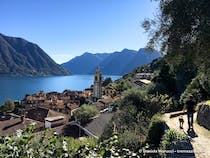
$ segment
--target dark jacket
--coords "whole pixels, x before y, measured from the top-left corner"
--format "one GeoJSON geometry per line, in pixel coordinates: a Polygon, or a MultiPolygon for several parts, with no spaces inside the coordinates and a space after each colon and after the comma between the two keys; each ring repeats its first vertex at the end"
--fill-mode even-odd
{"type": "Polygon", "coordinates": [[[191,100],[190,100],[186,102],[186,105],[187,113],[194,113],[195,111],[195,102],[191,100]]]}

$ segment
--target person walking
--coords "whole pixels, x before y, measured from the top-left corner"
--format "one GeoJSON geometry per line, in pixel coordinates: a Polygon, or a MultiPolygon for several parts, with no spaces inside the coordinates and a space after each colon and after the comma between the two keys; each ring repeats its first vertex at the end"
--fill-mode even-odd
{"type": "Polygon", "coordinates": [[[191,97],[190,100],[189,99],[186,103],[187,114],[188,124],[188,130],[193,129],[193,113],[195,112],[194,108],[195,110],[195,103],[192,99],[191,97]]]}

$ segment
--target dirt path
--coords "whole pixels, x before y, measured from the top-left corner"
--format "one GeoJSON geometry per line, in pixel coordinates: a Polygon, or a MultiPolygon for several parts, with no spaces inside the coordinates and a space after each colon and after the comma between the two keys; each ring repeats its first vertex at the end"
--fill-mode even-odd
{"type": "MultiPolygon", "coordinates": [[[[194,129],[195,135],[191,136],[191,143],[193,147],[193,148],[196,158],[210,158],[210,131],[197,124],[196,121],[197,114],[195,112],[194,117],[194,129]]],[[[187,134],[188,126],[187,120],[187,116],[185,115],[183,115],[184,121],[184,128],[182,129],[179,128],[179,121],[178,119],[179,117],[170,118],[171,113],[168,113],[164,115],[164,120],[165,118],[167,125],[170,127],[168,128],[179,130],[177,131],[183,132],[187,134]]]]}

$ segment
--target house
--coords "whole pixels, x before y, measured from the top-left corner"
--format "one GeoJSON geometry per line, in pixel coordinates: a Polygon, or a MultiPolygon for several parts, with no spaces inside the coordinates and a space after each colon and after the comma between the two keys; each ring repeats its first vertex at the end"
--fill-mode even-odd
{"type": "Polygon", "coordinates": [[[145,86],[146,85],[150,84],[152,82],[149,80],[144,79],[140,79],[138,80],[134,80],[133,82],[136,86],[140,87],[140,88],[145,86]]]}
{"type": "Polygon", "coordinates": [[[71,123],[64,128],[63,134],[66,136],[68,136],[76,138],[87,136],[94,137],[92,138],[96,138],[101,135],[102,135],[104,130],[106,126],[111,120],[114,113],[110,113],[106,112],[101,114],[90,122],[84,125],[81,125],[75,122],[71,123]]]}
{"type": "Polygon", "coordinates": [[[9,113],[3,114],[4,113],[0,114],[0,121],[12,120],[20,117],[20,116],[13,113],[9,113]]]}
{"type": "Polygon", "coordinates": [[[100,111],[101,111],[109,107],[110,103],[112,103],[113,99],[112,98],[107,96],[103,96],[101,100],[100,98],[97,102],[93,102],[92,105],[95,106],[96,106],[96,108],[100,111]]]}
{"type": "Polygon", "coordinates": [[[92,105],[96,107],[99,111],[103,110],[105,108],[105,104],[103,102],[97,101],[98,102],[93,102],[92,105]]]}
{"type": "Polygon", "coordinates": [[[89,99],[93,97],[93,88],[86,88],[83,92],[83,93],[86,97],[87,98],[89,99]]]}
{"type": "Polygon", "coordinates": [[[75,103],[68,103],[67,106],[70,110],[71,108],[69,115],[72,116],[73,116],[73,111],[79,108],[79,105],[75,103]]]}
{"type": "Polygon", "coordinates": [[[52,117],[62,116],[67,123],[68,121],[70,116],[67,115],[56,111],[51,110],[46,108],[40,107],[36,108],[34,108],[26,111],[25,114],[26,117],[37,121],[44,122],[45,122],[45,118],[52,117]]]}
{"type": "Polygon", "coordinates": [[[108,123],[110,123],[111,120],[114,114],[115,113],[111,113],[107,112],[105,113],[103,113],[98,116],[98,117],[94,119],[89,123],[84,126],[84,128],[94,135],[94,136],[98,136],[102,135],[105,128],[108,123]]]}
{"type": "Polygon", "coordinates": [[[45,120],[45,128],[51,128],[63,125],[64,123],[65,125],[66,120],[65,122],[65,117],[63,116],[56,116],[52,117],[46,117],[45,120]]]}
{"type": "Polygon", "coordinates": [[[77,91],[65,90],[65,91],[61,93],[55,92],[51,92],[47,93],[41,92],[34,94],[30,95],[26,95],[24,99],[22,100],[22,104],[25,108],[27,110],[40,107],[48,108],[49,109],[67,114],[69,114],[72,109],[67,108],[69,107],[68,104],[74,104],[74,103],[78,104],[78,106],[85,100],[86,96],[82,91],[77,91]]]}
{"type": "Polygon", "coordinates": [[[104,90],[104,95],[111,97],[117,96],[116,95],[116,90],[111,86],[106,86],[104,90]]]}
{"type": "Polygon", "coordinates": [[[99,100],[101,102],[105,104],[106,105],[110,105],[108,104],[112,103],[113,99],[111,97],[107,96],[103,96],[103,98],[99,100]]]}
{"type": "Polygon", "coordinates": [[[70,116],[62,113],[45,108],[41,107],[33,107],[33,108],[25,110],[24,112],[24,116],[20,116],[12,114],[9,114],[5,116],[1,116],[0,127],[0,136],[3,136],[15,134],[15,132],[19,129],[23,129],[30,125],[30,124],[34,122],[36,123],[34,132],[38,132],[42,131],[45,127],[49,127],[51,128],[63,126],[69,122],[69,120],[70,116]]]}
{"type": "Polygon", "coordinates": [[[152,76],[153,78],[153,73],[136,73],[134,77],[134,79],[144,79],[151,80],[152,76]]]}
{"type": "Polygon", "coordinates": [[[0,136],[7,136],[15,134],[18,129],[22,129],[22,130],[24,129],[32,123],[36,123],[35,127],[35,131],[39,131],[40,130],[44,127],[44,123],[43,123],[39,121],[34,120],[27,118],[23,118],[22,120],[20,116],[19,118],[12,119],[10,120],[0,121],[0,136]]]}

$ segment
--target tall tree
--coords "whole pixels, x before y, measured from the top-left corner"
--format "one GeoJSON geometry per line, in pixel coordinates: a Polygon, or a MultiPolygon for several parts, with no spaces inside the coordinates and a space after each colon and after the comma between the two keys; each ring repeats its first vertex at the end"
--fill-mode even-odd
{"type": "Polygon", "coordinates": [[[210,5],[210,0],[154,0],[159,2],[159,10],[157,15],[155,19],[148,19],[144,21],[142,25],[147,33],[149,33],[150,39],[148,43],[148,48],[155,49],[159,49],[166,54],[165,58],[170,65],[171,68],[175,74],[176,84],[179,94],[183,92],[186,87],[196,75],[197,75],[199,71],[209,75],[210,69],[210,5]]]}
{"type": "Polygon", "coordinates": [[[177,52],[182,53],[189,51],[189,48],[192,52],[195,51],[201,51],[205,50],[200,48],[204,48],[209,50],[210,46],[210,9],[209,11],[210,4],[210,0],[155,0],[159,2],[159,12],[156,19],[150,20],[145,20],[142,26],[143,26],[148,33],[150,33],[151,37],[148,46],[151,48],[153,48],[160,45],[161,50],[168,54],[177,52]]]}

